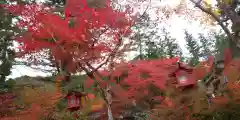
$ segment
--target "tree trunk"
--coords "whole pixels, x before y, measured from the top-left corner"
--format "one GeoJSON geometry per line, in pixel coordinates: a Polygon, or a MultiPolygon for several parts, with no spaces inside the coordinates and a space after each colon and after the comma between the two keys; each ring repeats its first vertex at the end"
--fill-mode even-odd
{"type": "Polygon", "coordinates": [[[108,120],[113,120],[113,116],[111,108],[112,100],[112,96],[110,92],[111,88],[112,87],[108,85],[106,89],[102,92],[104,92],[104,98],[107,104],[108,114],[108,120]]]}
{"type": "Polygon", "coordinates": [[[112,110],[111,109],[111,105],[108,104],[107,109],[108,107],[108,120],[113,120],[112,110]]]}
{"type": "Polygon", "coordinates": [[[57,70],[57,74],[60,74],[61,70],[59,69],[61,69],[59,63],[55,62],[55,63],[57,70]]]}
{"type": "Polygon", "coordinates": [[[238,48],[236,43],[230,40],[229,41],[229,46],[231,50],[232,53],[232,57],[235,58],[240,58],[240,49],[238,48]]]}

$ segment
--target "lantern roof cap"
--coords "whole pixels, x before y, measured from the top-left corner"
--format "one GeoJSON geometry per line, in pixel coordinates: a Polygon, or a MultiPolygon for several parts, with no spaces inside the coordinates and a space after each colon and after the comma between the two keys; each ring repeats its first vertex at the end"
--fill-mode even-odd
{"type": "Polygon", "coordinates": [[[181,64],[179,61],[178,65],[179,63],[179,68],[190,69],[188,70],[193,69],[193,68],[188,65],[181,62],[181,64]]]}
{"type": "Polygon", "coordinates": [[[178,66],[178,67],[176,71],[174,72],[178,72],[179,70],[183,70],[188,72],[192,72],[193,68],[183,63],[180,63],[179,61],[178,66]]]}
{"type": "Polygon", "coordinates": [[[86,96],[87,94],[84,92],[75,91],[71,90],[72,91],[68,91],[68,92],[65,97],[65,98],[72,95],[73,94],[75,94],[75,96],[80,96],[78,97],[82,96],[86,96]]]}
{"type": "Polygon", "coordinates": [[[171,73],[170,76],[172,77],[176,77],[176,73],[180,71],[183,71],[190,72],[190,74],[193,70],[193,68],[183,63],[179,62],[177,62],[177,66],[176,70],[171,73]]]}

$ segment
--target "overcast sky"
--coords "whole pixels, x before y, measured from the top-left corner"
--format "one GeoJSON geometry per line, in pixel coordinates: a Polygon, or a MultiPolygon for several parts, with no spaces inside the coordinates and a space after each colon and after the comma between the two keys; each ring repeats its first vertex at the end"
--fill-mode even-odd
{"type": "MultiPolygon", "coordinates": [[[[175,15],[165,23],[160,23],[158,24],[166,25],[170,25],[170,27],[168,28],[172,36],[172,37],[176,38],[179,44],[182,49],[184,54],[187,55],[188,53],[185,46],[184,33],[184,31],[182,30],[186,29],[191,33],[194,35],[196,35],[199,33],[203,33],[203,32],[207,33],[209,30],[213,30],[205,27],[207,26],[201,26],[200,22],[198,21],[193,21],[189,22],[189,20],[184,19],[184,15],[182,16],[177,16],[175,15]]],[[[13,66],[12,73],[8,78],[14,78],[19,77],[24,75],[33,76],[46,76],[47,74],[40,71],[34,70],[30,68],[22,66],[13,66]]],[[[171,5],[169,6],[173,7],[177,5],[178,5],[181,0],[165,0],[164,2],[160,3],[159,0],[151,0],[156,2],[152,2],[152,4],[156,6],[157,6],[165,4],[171,5]]],[[[193,9],[193,5],[188,7],[192,7],[193,9]]],[[[143,7],[142,7],[143,9],[145,8],[143,7]]]]}

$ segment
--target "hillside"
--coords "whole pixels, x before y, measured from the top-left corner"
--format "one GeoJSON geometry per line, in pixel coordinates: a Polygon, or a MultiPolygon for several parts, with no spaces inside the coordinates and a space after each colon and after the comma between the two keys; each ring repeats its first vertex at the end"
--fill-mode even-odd
{"type": "MultiPolygon", "coordinates": [[[[56,80],[55,76],[49,77],[35,77],[24,76],[14,79],[15,83],[15,87],[19,88],[20,87],[26,86],[31,87],[44,87],[48,89],[48,90],[52,89],[50,90],[55,90],[55,86],[56,80]]],[[[87,77],[84,75],[80,75],[82,76],[72,76],[71,78],[71,82],[66,84],[66,83],[63,82],[62,88],[64,89],[62,90],[67,90],[78,89],[83,82],[87,77]]]]}

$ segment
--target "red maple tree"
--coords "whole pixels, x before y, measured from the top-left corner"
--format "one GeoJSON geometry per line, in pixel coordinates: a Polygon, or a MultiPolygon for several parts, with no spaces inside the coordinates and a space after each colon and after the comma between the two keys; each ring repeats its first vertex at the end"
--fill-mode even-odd
{"type": "Polygon", "coordinates": [[[24,32],[16,36],[16,41],[20,42],[19,51],[20,56],[32,55],[35,53],[45,50],[49,50],[54,58],[55,62],[66,67],[67,71],[71,73],[81,72],[84,71],[87,75],[95,80],[98,69],[106,65],[111,61],[111,63],[119,56],[125,52],[126,47],[128,44],[124,37],[130,35],[130,28],[133,23],[127,11],[123,12],[114,9],[110,6],[110,2],[108,0],[104,1],[104,7],[99,7],[95,8],[89,5],[89,3],[85,0],[68,0],[64,11],[64,15],[61,16],[54,13],[52,8],[47,7],[43,5],[36,4],[14,5],[5,5],[4,7],[13,14],[20,16],[17,26],[23,30],[24,32]]]}
{"type": "MultiPolygon", "coordinates": [[[[147,95],[149,91],[147,89],[148,85],[152,84],[164,90],[166,88],[166,84],[169,79],[169,74],[173,73],[177,68],[177,64],[178,58],[151,60],[143,60],[127,63],[122,63],[116,66],[111,66],[116,60],[116,58],[125,52],[127,44],[124,42],[128,42],[123,38],[128,36],[131,32],[130,27],[134,24],[128,11],[121,12],[112,8],[107,0],[102,4],[105,6],[97,7],[89,6],[86,0],[68,0],[65,9],[63,17],[52,12],[52,8],[49,8],[42,5],[13,5],[5,6],[10,12],[21,17],[17,24],[19,28],[22,28],[25,32],[16,36],[16,40],[22,45],[19,47],[21,55],[32,54],[46,49],[51,52],[56,62],[67,67],[67,71],[74,73],[84,71],[89,76],[89,80],[87,80],[86,84],[95,85],[95,88],[99,89],[104,99],[108,105],[111,105],[111,98],[109,98],[109,94],[107,88],[114,92],[115,95],[124,102],[133,100],[137,100],[147,95]],[[110,68],[103,72],[99,69],[106,65],[110,65],[110,68]],[[110,87],[108,86],[113,83],[118,87],[110,87]]],[[[157,100],[162,100],[162,97],[155,97],[153,98],[157,100]]]]}
{"type": "Polygon", "coordinates": [[[17,36],[16,38],[18,42],[23,43],[19,48],[24,54],[38,52],[45,49],[49,49],[54,57],[56,62],[61,61],[61,64],[66,64],[68,70],[72,73],[79,71],[79,66],[84,67],[94,63],[101,64],[95,68],[99,68],[106,63],[111,59],[112,59],[113,55],[120,54],[121,50],[124,45],[122,37],[130,33],[129,25],[130,27],[132,23],[128,17],[126,12],[120,12],[111,8],[108,4],[103,8],[96,8],[96,9],[88,7],[86,0],[69,0],[65,7],[65,13],[64,18],[51,12],[50,8],[40,5],[15,5],[5,6],[11,12],[18,15],[22,18],[17,24],[20,28],[27,28],[25,32],[17,36]],[[69,26],[71,21],[72,26],[69,26]],[[81,4],[81,7],[77,6],[81,4]]]}

